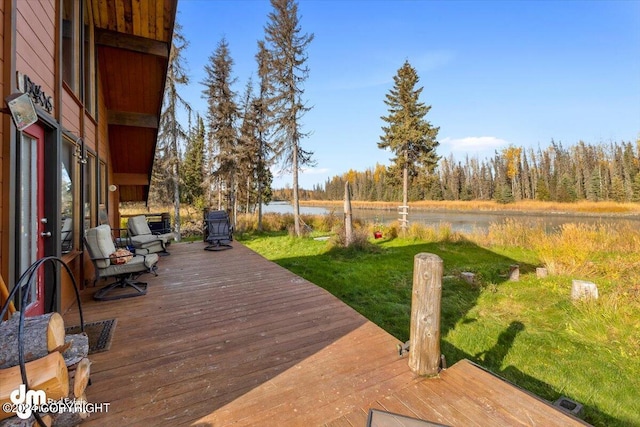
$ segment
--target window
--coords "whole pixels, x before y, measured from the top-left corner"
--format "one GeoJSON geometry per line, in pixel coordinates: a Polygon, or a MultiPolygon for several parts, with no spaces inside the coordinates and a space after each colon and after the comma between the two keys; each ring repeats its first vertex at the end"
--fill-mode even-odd
{"type": "Polygon", "coordinates": [[[74,0],[63,0],[62,17],[62,67],[63,79],[74,92],[78,93],[78,81],[77,81],[79,62],[79,54],[78,50],[79,42],[78,19],[79,7],[80,3],[74,0]]]}
{"type": "Polygon", "coordinates": [[[86,109],[92,116],[95,112],[95,87],[96,89],[95,72],[94,39],[93,22],[91,18],[91,3],[87,2],[84,9],[83,46],[84,44],[83,55],[83,102],[86,109]]]}
{"type": "Polygon", "coordinates": [[[106,207],[107,201],[108,188],[107,173],[107,166],[104,161],[100,160],[99,165],[99,192],[98,203],[106,207]]]}
{"type": "Polygon", "coordinates": [[[86,110],[91,114],[95,114],[96,91],[94,33],[92,17],[91,3],[74,0],[63,0],[62,13],[62,69],[63,80],[82,102],[86,110]]]}
{"type": "Polygon", "coordinates": [[[84,168],[83,187],[84,185],[84,222],[85,230],[95,226],[96,222],[95,218],[97,189],[95,167],[96,169],[96,157],[92,152],[87,152],[86,157],[87,161],[84,168]]]}
{"type": "Polygon", "coordinates": [[[60,170],[61,178],[60,196],[61,218],[61,250],[62,254],[71,252],[75,246],[75,238],[73,232],[75,224],[74,219],[77,215],[74,201],[77,201],[76,192],[77,175],[78,171],[75,154],[76,152],[76,144],[67,138],[63,139],[61,154],[61,166],[60,170]]]}

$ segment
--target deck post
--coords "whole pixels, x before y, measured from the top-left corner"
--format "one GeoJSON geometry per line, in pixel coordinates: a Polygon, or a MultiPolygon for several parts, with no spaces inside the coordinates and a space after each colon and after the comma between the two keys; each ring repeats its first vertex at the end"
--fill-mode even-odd
{"type": "Polygon", "coordinates": [[[410,342],[409,367],[416,374],[422,376],[436,376],[439,371],[441,357],[440,348],[440,320],[442,287],[443,261],[439,256],[427,253],[420,253],[414,256],[414,266],[410,332],[410,342]]]}

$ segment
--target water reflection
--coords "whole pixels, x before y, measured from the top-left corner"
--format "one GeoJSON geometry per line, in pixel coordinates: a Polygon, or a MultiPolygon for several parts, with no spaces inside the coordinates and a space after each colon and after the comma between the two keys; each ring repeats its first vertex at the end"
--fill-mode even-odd
{"type": "MultiPolygon", "coordinates": [[[[567,223],[581,223],[591,225],[601,223],[617,224],[626,221],[630,221],[640,227],[640,216],[613,217],[609,216],[591,216],[564,214],[547,214],[512,212],[491,212],[481,211],[471,212],[412,210],[409,216],[409,221],[425,224],[429,226],[436,227],[444,223],[449,224],[452,231],[466,233],[477,232],[486,232],[491,224],[500,223],[509,218],[513,218],[528,224],[534,225],[543,224],[546,231],[552,231],[567,223]]],[[[353,209],[354,217],[367,222],[374,222],[382,224],[388,224],[398,219],[397,211],[393,210],[378,209],[374,210],[353,209]]],[[[263,207],[263,213],[293,213],[293,207],[288,202],[273,202],[263,207]]],[[[329,208],[300,206],[300,214],[323,215],[331,212],[329,208]]],[[[343,215],[342,209],[335,209],[335,215],[343,215]]]]}

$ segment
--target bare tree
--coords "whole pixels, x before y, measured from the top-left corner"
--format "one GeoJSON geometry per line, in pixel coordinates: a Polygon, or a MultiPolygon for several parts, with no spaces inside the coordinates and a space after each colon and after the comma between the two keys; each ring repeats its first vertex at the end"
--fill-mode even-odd
{"type": "Polygon", "coordinates": [[[191,110],[190,105],[179,95],[179,87],[190,83],[185,68],[184,50],[188,47],[188,43],[181,33],[181,26],[176,22],[170,53],[166,81],[163,105],[163,111],[161,115],[156,159],[153,175],[157,178],[152,181],[157,184],[160,179],[170,184],[170,190],[167,194],[172,193],[174,212],[174,228],[178,241],[180,237],[180,170],[181,157],[180,150],[180,141],[187,139],[187,133],[178,120],[178,115],[181,109],[191,110]]]}

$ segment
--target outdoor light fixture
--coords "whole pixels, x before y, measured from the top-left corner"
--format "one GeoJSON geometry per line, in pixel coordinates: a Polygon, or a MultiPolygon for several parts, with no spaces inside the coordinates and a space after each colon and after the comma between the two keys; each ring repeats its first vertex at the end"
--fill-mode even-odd
{"type": "Polygon", "coordinates": [[[38,121],[37,113],[28,93],[16,93],[5,98],[5,102],[6,102],[15,124],[18,130],[22,131],[34,123],[38,121]]]}
{"type": "Polygon", "coordinates": [[[82,138],[78,138],[76,141],[75,150],[73,154],[73,156],[77,158],[79,163],[86,164],[87,162],[87,158],[82,156],[82,148],[83,142],[82,138]]]}

